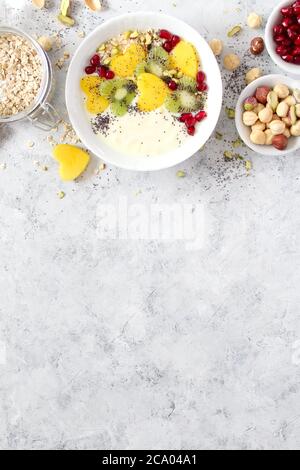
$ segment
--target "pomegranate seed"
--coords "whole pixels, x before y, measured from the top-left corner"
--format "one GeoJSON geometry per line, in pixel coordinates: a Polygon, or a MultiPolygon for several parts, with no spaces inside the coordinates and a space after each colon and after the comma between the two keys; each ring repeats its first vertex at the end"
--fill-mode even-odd
{"type": "Polygon", "coordinates": [[[295,56],[299,56],[300,54],[300,47],[295,47],[292,52],[292,55],[295,56]]]}
{"type": "Polygon", "coordinates": [[[279,25],[274,26],[273,31],[273,33],[275,36],[283,34],[285,30],[283,26],[281,24],[279,25]]]}
{"type": "Polygon", "coordinates": [[[180,122],[184,122],[185,123],[187,119],[193,118],[193,115],[190,113],[183,113],[180,117],[180,119],[179,117],[180,122]]]}
{"type": "Polygon", "coordinates": [[[300,65],[300,56],[295,56],[293,60],[294,64],[299,65],[300,65]]]}
{"type": "Polygon", "coordinates": [[[163,45],[163,47],[168,53],[172,51],[173,48],[172,43],[171,41],[166,41],[163,45]]]}
{"type": "Polygon", "coordinates": [[[207,117],[207,113],[204,111],[200,111],[195,117],[198,122],[200,122],[207,117]]]}
{"type": "Polygon", "coordinates": [[[197,75],[197,80],[198,84],[200,84],[204,82],[206,80],[206,76],[204,72],[203,71],[199,71],[197,75]]]}
{"type": "Polygon", "coordinates": [[[85,73],[88,75],[90,75],[96,72],[96,66],[92,65],[88,66],[85,69],[85,73]]]}
{"type": "Polygon", "coordinates": [[[208,90],[208,87],[206,83],[199,83],[197,86],[197,90],[200,92],[204,92],[208,90]]]}
{"type": "Polygon", "coordinates": [[[100,65],[100,56],[97,54],[95,54],[90,60],[91,65],[97,66],[96,67],[100,65]]]}
{"type": "Polygon", "coordinates": [[[298,24],[294,24],[288,29],[290,29],[295,32],[300,33],[300,26],[298,24]]]}
{"type": "Polygon", "coordinates": [[[283,21],[282,22],[282,26],[286,29],[290,27],[290,26],[294,24],[294,19],[290,17],[285,17],[283,21]]]}
{"type": "Polygon", "coordinates": [[[278,35],[280,36],[275,36],[275,38],[274,39],[276,43],[280,44],[284,41],[286,40],[286,36],[284,35],[278,35]]]}
{"type": "Polygon", "coordinates": [[[197,121],[196,122],[196,118],[193,116],[190,117],[185,120],[185,123],[188,129],[189,128],[195,126],[197,121]]]}
{"type": "Polygon", "coordinates": [[[293,7],[285,7],[281,9],[281,12],[284,17],[290,17],[294,15],[294,11],[293,7]]]}
{"type": "Polygon", "coordinates": [[[281,45],[288,47],[290,47],[294,44],[293,43],[290,39],[284,39],[281,43],[281,45]]]}
{"type": "Polygon", "coordinates": [[[111,80],[114,79],[115,75],[115,74],[112,70],[108,70],[106,73],[105,79],[106,78],[107,80],[111,80]]]}
{"type": "Polygon", "coordinates": [[[171,41],[173,36],[169,31],[165,30],[161,30],[159,34],[159,35],[161,39],[165,39],[169,41],[171,41]]]}
{"type": "Polygon", "coordinates": [[[277,46],[276,50],[277,54],[281,56],[288,55],[289,53],[289,49],[284,46],[280,45],[278,46],[277,46]]]}
{"type": "Polygon", "coordinates": [[[293,6],[293,8],[300,6],[300,0],[296,0],[292,6],[293,6]]]}
{"type": "Polygon", "coordinates": [[[297,22],[299,26],[300,24],[300,16],[297,16],[297,22]]]}
{"type": "Polygon", "coordinates": [[[172,80],[171,80],[168,85],[169,89],[173,91],[176,91],[178,87],[176,82],[172,80]]]}
{"type": "Polygon", "coordinates": [[[283,55],[282,58],[283,60],[289,63],[292,63],[294,59],[292,55],[290,54],[286,54],[288,55],[283,55]]]}
{"type": "Polygon", "coordinates": [[[295,40],[295,42],[294,40],[295,45],[300,46],[300,35],[298,35],[295,40]]]}
{"type": "Polygon", "coordinates": [[[300,3],[299,6],[296,6],[292,9],[294,10],[294,14],[298,16],[299,14],[300,16],[300,3]]]}
{"type": "Polygon", "coordinates": [[[106,78],[106,75],[108,71],[107,67],[103,66],[100,66],[98,70],[98,75],[102,78],[106,78]]]}
{"type": "Polygon", "coordinates": [[[172,46],[174,49],[181,40],[181,38],[179,36],[175,35],[173,35],[171,42],[172,42],[172,46]]]}
{"type": "Polygon", "coordinates": [[[291,41],[292,40],[294,43],[295,41],[296,40],[298,36],[297,32],[293,31],[290,27],[287,31],[287,33],[291,41]]]}
{"type": "Polygon", "coordinates": [[[189,127],[187,131],[190,136],[194,136],[196,131],[196,130],[195,126],[190,126],[192,127],[189,127]]]}

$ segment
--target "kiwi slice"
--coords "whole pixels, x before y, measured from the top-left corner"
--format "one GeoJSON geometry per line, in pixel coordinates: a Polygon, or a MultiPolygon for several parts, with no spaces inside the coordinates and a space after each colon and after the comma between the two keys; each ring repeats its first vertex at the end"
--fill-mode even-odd
{"type": "Polygon", "coordinates": [[[111,104],[111,109],[112,113],[116,116],[121,117],[127,114],[128,109],[127,104],[121,101],[116,101],[111,104]]]}
{"type": "Polygon", "coordinates": [[[132,102],[136,95],[136,87],[135,83],[129,80],[119,79],[115,79],[113,80],[107,80],[101,83],[100,87],[100,91],[101,95],[110,101],[111,105],[111,111],[117,116],[123,116],[128,112],[128,107],[132,102]]]}
{"type": "Polygon", "coordinates": [[[153,61],[149,61],[147,65],[147,67],[148,71],[154,75],[158,76],[160,79],[163,75],[164,69],[162,65],[158,62],[153,61]]]}
{"type": "Polygon", "coordinates": [[[160,63],[163,65],[165,65],[168,63],[169,59],[169,54],[161,47],[154,47],[150,50],[149,55],[149,60],[152,61],[160,63]]]}
{"type": "Polygon", "coordinates": [[[146,73],[147,71],[147,62],[142,62],[138,64],[135,72],[136,77],[137,77],[143,73],[146,73]]]}
{"type": "Polygon", "coordinates": [[[159,62],[157,62],[153,60],[149,61],[140,63],[137,67],[135,73],[136,77],[143,73],[150,73],[157,76],[161,79],[163,77],[163,73],[165,69],[163,65],[159,62]]]}
{"type": "Polygon", "coordinates": [[[183,76],[178,82],[178,88],[182,90],[186,90],[193,93],[196,93],[197,89],[197,81],[192,78],[187,76],[183,76]]]}
{"type": "Polygon", "coordinates": [[[172,113],[179,113],[192,112],[197,110],[200,108],[200,104],[199,97],[193,93],[192,93],[187,90],[178,90],[167,97],[165,104],[166,108],[172,113]]]}

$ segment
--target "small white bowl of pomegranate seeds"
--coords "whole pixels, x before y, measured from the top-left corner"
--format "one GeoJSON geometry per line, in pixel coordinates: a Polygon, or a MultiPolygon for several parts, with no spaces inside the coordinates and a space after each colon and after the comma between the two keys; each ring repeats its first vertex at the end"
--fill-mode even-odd
{"type": "Polygon", "coordinates": [[[270,16],[266,26],[265,40],[267,49],[272,59],[281,69],[290,74],[300,76],[300,0],[293,1],[289,0],[286,0],[282,2],[275,8],[270,16]]]}

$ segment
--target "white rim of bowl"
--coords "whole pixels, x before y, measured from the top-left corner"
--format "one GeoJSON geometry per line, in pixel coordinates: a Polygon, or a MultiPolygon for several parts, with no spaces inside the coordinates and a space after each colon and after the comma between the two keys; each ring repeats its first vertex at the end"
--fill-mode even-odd
{"type": "Polygon", "coordinates": [[[287,77],[279,74],[271,74],[259,78],[250,84],[243,90],[238,99],[235,112],[235,121],[236,127],[241,139],[242,139],[246,146],[252,150],[257,154],[268,156],[285,156],[289,154],[294,153],[300,149],[300,137],[294,137],[295,139],[299,139],[299,145],[295,148],[291,149],[287,149],[284,151],[280,151],[271,146],[260,146],[252,143],[249,137],[249,141],[246,141],[243,136],[241,130],[242,129],[246,128],[242,120],[243,110],[242,106],[243,102],[246,97],[251,95],[251,93],[247,93],[248,90],[259,87],[264,85],[266,81],[271,80],[278,79],[279,83],[282,83],[287,80],[298,80],[291,77],[287,77]],[[267,148],[269,151],[264,153],[263,148],[267,148]]]}
{"type": "Polygon", "coordinates": [[[275,47],[275,43],[273,37],[273,27],[277,24],[276,19],[279,17],[280,11],[283,7],[292,5],[292,0],[284,0],[275,7],[272,11],[268,19],[265,30],[265,41],[267,50],[270,56],[274,63],[284,71],[295,76],[300,76],[300,65],[290,64],[282,59],[276,52],[275,47]]]}

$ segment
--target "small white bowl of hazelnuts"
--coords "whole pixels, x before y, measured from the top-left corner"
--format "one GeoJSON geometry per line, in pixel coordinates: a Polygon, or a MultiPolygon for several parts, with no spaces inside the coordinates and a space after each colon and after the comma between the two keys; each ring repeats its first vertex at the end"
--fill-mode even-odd
{"type": "Polygon", "coordinates": [[[240,96],[236,108],[236,126],[240,136],[244,143],[255,152],[259,154],[272,156],[285,155],[292,153],[300,149],[300,97],[299,82],[288,77],[280,75],[267,75],[256,80],[246,87],[240,96]]]}

